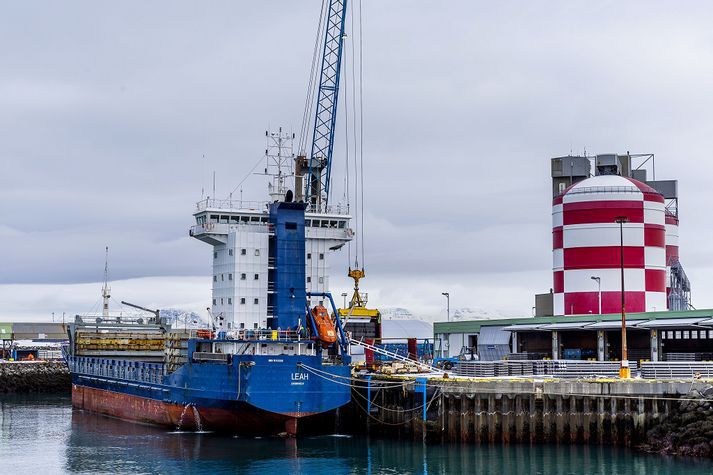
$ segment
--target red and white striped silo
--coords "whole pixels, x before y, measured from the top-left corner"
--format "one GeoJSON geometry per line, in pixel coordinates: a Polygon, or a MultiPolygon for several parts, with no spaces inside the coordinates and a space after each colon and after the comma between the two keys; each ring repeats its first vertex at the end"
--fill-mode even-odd
{"type": "Polygon", "coordinates": [[[621,282],[620,225],[615,221],[618,216],[625,216],[628,222],[623,225],[625,296],[627,312],[660,311],[667,309],[666,277],[667,265],[667,233],[664,197],[651,187],[633,179],[616,175],[599,175],[581,181],[571,186],[553,199],[553,267],[554,315],[619,313],[621,309],[621,282]]]}

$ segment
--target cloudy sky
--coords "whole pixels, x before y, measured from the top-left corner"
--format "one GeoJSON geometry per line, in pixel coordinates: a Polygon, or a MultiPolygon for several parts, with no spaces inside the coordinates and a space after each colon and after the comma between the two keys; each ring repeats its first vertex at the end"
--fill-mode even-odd
{"type": "MultiPolygon", "coordinates": [[[[470,307],[511,315],[529,315],[534,293],[549,290],[551,277],[549,157],[570,153],[656,153],[657,178],[679,179],[682,261],[693,284],[693,304],[699,308],[713,307],[713,222],[710,218],[713,135],[713,7],[707,2],[600,1],[496,2],[472,1],[363,0],[364,169],[366,286],[372,305],[408,308],[419,316],[445,318],[443,291],[451,291],[451,307],[470,307]]],[[[0,3],[0,319],[49,319],[52,312],[74,314],[98,308],[105,245],[109,245],[114,297],[162,307],[204,310],[210,297],[210,247],[187,237],[193,208],[216,171],[218,197],[231,193],[265,151],[264,130],[280,125],[299,131],[320,0],[172,2],[33,1],[0,3]]],[[[346,291],[346,252],[333,260],[333,293],[346,291]]],[[[266,195],[263,177],[249,177],[242,187],[245,198],[261,199],[266,195]]],[[[336,156],[335,176],[343,178],[343,156],[336,156]]]]}

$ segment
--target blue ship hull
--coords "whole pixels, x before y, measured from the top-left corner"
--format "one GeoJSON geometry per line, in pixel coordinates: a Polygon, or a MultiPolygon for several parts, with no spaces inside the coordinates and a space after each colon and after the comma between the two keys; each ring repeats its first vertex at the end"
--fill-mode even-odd
{"type": "Polygon", "coordinates": [[[350,393],[348,361],[333,365],[323,364],[320,356],[278,355],[274,356],[234,355],[229,363],[192,362],[184,365],[170,375],[164,375],[163,364],[99,358],[68,356],[68,363],[72,374],[73,390],[73,403],[75,407],[126,419],[180,428],[224,431],[236,434],[265,435],[284,433],[295,435],[313,424],[309,423],[316,416],[329,414],[350,401],[350,393]]]}

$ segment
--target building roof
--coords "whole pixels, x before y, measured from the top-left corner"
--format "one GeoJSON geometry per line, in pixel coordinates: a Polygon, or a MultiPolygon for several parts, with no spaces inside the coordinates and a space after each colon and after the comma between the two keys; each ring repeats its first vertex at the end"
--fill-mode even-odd
{"type": "MultiPolygon", "coordinates": [[[[476,333],[480,331],[481,326],[508,326],[509,331],[514,325],[528,325],[530,330],[532,325],[541,325],[576,322],[589,323],[621,321],[621,314],[608,314],[602,315],[593,314],[577,315],[515,318],[492,320],[485,319],[454,322],[434,322],[434,333],[476,333]]],[[[633,320],[682,319],[713,318],[713,309],[703,309],[699,310],[679,311],[665,311],[649,312],[627,313],[627,320],[633,320]]]]}
{"type": "Polygon", "coordinates": [[[402,319],[383,319],[381,323],[382,325],[382,338],[387,339],[397,338],[404,340],[408,338],[429,339],[433,339],[433,324],[422,320],[402,319]]]}

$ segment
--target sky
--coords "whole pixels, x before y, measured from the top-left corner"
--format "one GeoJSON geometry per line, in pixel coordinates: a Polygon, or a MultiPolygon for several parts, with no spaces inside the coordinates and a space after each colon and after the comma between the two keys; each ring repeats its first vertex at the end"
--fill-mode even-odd
{"type": "MultiPolygon", "coordinates": [[[[551,288],[551,205],[549,158],[570,153],[655,153],[657,179],[679,179],[681,260],[693,285],[693,304],[698,308],[713,308],[713,261],[710,214],[713,137],[713,6],[709,2],[605,1],[489,2],[481,1],[361,0],[363,60],[364,255],[367,277],[363,282],[371,306],[408,308],[416,317],[446,319],[444,292],[451,292],[451,306],[511,316],[530,315],[535,294],[551,288]]],[[[320,5],[319,0],[254,2],[132,1],[0,2],[0,300],[0,320],[37,320],[98,310],[105,247],[109,246],[113,299],[134,301],[149,306],[204,311],[210,300],[211,247],[187,236],[196,202],[211,191],[214,170],[218,198],[241,189],[245,199],[266,199],[265,179],[249,173],[265,151],[265,130],[280,127],[299,132],[320,5]]],[[[351,286],[345,276],[350,258],[345,250],[332,259],[332,292],[338,295],[351,286]]],[[[333,177],[344,182],[344,115],[340,115],[333,177]]]]}

